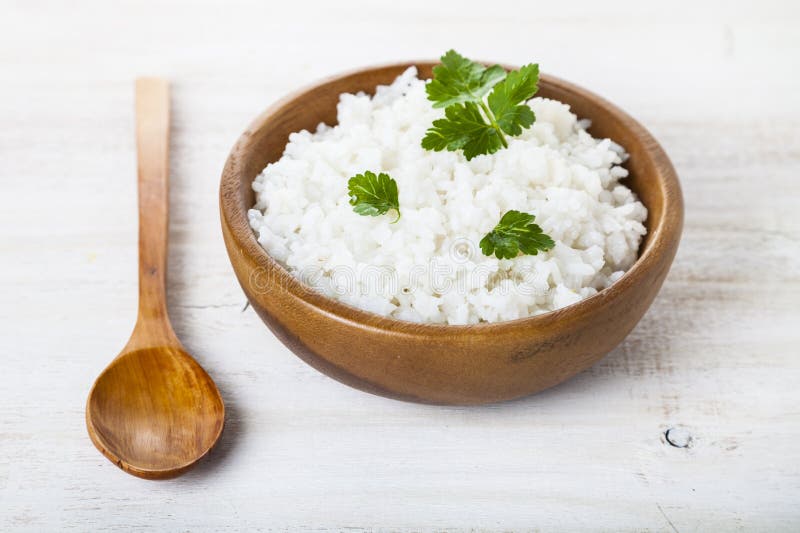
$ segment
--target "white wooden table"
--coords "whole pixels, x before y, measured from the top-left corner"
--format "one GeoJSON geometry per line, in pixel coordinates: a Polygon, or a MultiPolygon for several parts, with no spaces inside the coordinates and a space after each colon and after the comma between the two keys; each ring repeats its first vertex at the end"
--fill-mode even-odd
{"type": "Polygon", "coordinates": [[[800,527],[800,80],[798,68],[800,13],[797,2],[668,2],[655,12],[646,2],[398,2],[283,2],[5,1],[0,19],[0,530],[56,531],[313,530],[508,530],[797,531],[800,527]],[[451,47],[473,56],[514,63],[537,60],[544,70],[591,88],[634,114],[663,142],[682,178],[687,208],[683,242],[666,284],[648,314],[625,342],[594,368],[561,386],[526,400],[480,408],[441,408],[396,402],[354,391],[318,373],[289,353],[248,309],[223,250],[217,207],[218,178],[229,148],[252,117],[291,89],[339,71],[378,62],[434,57],[451,47]],[[219,384],[229,408],[226,433],[210,459],[182,478],[164,482],[145,481],[123,474],[92,447],[84,427],[84,402],[92,381],[122,345],[133,325],[136,303],[136,228],[132,80],[139,74],[165,75],[174,82],[170,275],[170,309],[178,334],[219,384]],[[663,434],[676,427],[692,440],[687,448],[672,447],[663,434]]]}

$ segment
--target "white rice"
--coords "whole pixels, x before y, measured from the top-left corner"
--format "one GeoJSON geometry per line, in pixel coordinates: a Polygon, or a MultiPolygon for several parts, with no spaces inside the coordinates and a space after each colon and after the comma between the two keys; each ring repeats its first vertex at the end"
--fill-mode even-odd
{"type": "Polygon", "coordinates": [[[622,148],[609,139],[597,140],[585,131],[588,121],[579,121],[565,103],[536,97],[529,102],[537,121],[518,137],[508,137],[509,148],[467,161],[461,152],[426,152],[419,143],[434,120],[444,115],[442,109],[433,109],[414,67],[410,68],[390,85],[378,87],[375,96],[344,94],[339,98],[337,126],[318,125],[317,131],[292,133],[281,160],[269,165],[253,182],[257,203],[249,212],[249,221],[266,251],[297,277],[328,296],[373,313],[413,322],[452,324],[504,321],[540,314],[578,302],[615,282],[636,260],[647,211],[628,187],[618,182],[629,173],[620,165],[627,156],[622,148]],[[552,251],[505,260],[483,256],[477,243],[511,208],[535,215],[537,224],[557,242],[552,251]],[[357,215],[349,203],[347,179],[366,170],[387,173],[398,182],[401,219],[394,225],[395,212],[377,217],[357,215]]]}

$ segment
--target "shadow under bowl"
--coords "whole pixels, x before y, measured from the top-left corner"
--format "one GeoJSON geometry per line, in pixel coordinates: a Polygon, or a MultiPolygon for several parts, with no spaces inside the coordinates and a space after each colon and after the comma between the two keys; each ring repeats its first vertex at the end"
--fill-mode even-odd
{"type": "Polygon", "coordinates": [[[290,133],[304,129],[313,131],[319,123],[336,124],[336,106],[340,93],[374,92],[376,86],[389,84],[408,67],[416,64],[420,78],[430,78],[434,62],[420,62],[369,68],[338,76],[301,90],[276,103],[254,121],[233,148],[223,172],[220,191],[221,220],[225,244],[237,278],[255,311],[286,346],[314,368],[344,383],[367,392],[408,401],[439,404],[468,405],[503,401],[529,395],[557,384],[591,366],[620,343],[644,315],[662,285],[678,247],[683,221],[683,202],[678,178],[665,152],[647,130],[619,108],[588,91],[557,78],[541,75],[538,95],[567,103],[578,117],[592,120],[591,133],[596,138],[610,138],[625,147],[630,156],[625,165],[631,175],[624,181],[648,208],[647,235],[640,248],[640,257],[621,279],[592,297],[553,312],[512,321],[464,326],[417,324],[379,316],[328,298],[295,279],[259,245],[247,219],[247,210],[254,205],[253,179],[270,163],[280,159],[290,133]]]}

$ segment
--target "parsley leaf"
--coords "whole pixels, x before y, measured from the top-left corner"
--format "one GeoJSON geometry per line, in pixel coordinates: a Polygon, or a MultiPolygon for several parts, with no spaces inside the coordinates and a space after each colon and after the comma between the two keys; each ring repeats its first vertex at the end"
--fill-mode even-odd
{"type": "Polygon", "coordinates": [[[516,136],[535,122],[535,113],[524,103],[538,91],[538,65],[530,64],[508,74],[498,65],[487,68],[450,50],[441,59],[442,63],[433,69],[434,79],[426,84],[426,90],[434,108],[445,107],[445,118],[436,120],[422,141],[422,147],[427,150],[440,151],[444,150],[455,151],[463,149],[467,161],[478,155],[490,154],[508,145],[505,135],[516,136]],[[484,102],[484,96],[489,94],[484,102]]]}
{"type": "Polygon", "coordinates": [[[446,149],[452,151],[463,149],[465,157],[469,160],[478,155],[497,152],[502,146],[502,141],[496,130],[486,122],[479,109],[478,105],[473,102],[468,102],[450,105],[445,111],[446,118],[435,120],[422,141],[422,147],[428,150],[439,151],[446,149]]]}
{"type": "Polygon", "coordinates": [[[479,100],[490,91],[495,84],[506,76],[504,69],[498,65],[487,68],[464,57],[451,49],[441,57],[441,64],[433,68],[434,79],[426,85],[427,98],[434,102],[433,107],[438,108],[446,107],[452,104],[479,100]]]}
{"type": "Polygon", "coordinates": [[[529,106],[520,104],[530,99],[538,90],[538,64],[529,64],[516,71],[510,72],[505,79],[497,84],[488,97],[488,105],[494,115],[497,125],[507,134],[516,136],[522,133],[522,129],[530,127],[535,120],[535,115],[529,106]]]}
{"type": "Polygon", "coordinates": [[[397,212],[397,218],[393,222],[397,222],[400,218],[400,214],[397,182],[385,173],[376,174],[370,171],[351,177],[348,182],[349,201],[355,213],[365,216],[377,216],[382,215],[393,209],[397,212]]]}
{"type": "Polygon", "coordinates": [[[536,216],[515,210],[510,210],[503,215],[499,223],[478,243],[484,255],[491,256],[493,252],[498,259],[511,259],[517,256],[520,251],[527,255],[537,255],[539,251],[546,251],[551,249],[556,245],[551,237],[543,233],[542,228],[533,222],[536,216]]]}

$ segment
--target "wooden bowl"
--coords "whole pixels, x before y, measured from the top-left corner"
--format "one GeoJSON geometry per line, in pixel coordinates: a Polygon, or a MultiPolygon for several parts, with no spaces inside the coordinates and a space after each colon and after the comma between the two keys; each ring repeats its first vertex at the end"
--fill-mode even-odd
{"type": "Polygon", "coordinates": [[[640,320],[661,287],[677,249],[683,222],[683,201],[677,175],[662,148],[642,126],[617,107],[582,88],[550,76],[541,76],[539,95],[568,103],[579,118],[592,119],[591,133],[596,137],[609,137],[626,148],[631,157],[625,164],[631,175],[625,182],[648,208],[647,233],[636,264],[614,285],[576,304],[538,316],[497,323],[462,326],[415,324],[379,316],[320,295],[293,277],[261,248],[245,216],[255,201],[251,183],[267,164],[280,158],[291,132],[307,129],[313,131],[320,122],[335,124],[338,98],[341,93],[373,92],[377,84],[389,84],[411,64],[418,66],[420,78],[431,78],[432,61],[370,68],[332,78],[282,99],[257,118],[235,144],[223,172],[220,191],[221,222],[227,250],[237,277],[253,308],[281,341],[314,368],[346,384],[365,391],[402,400],[440,404],[481,404],[512,399],[542,391],[584,370],[617,346],[640,320]]]}

